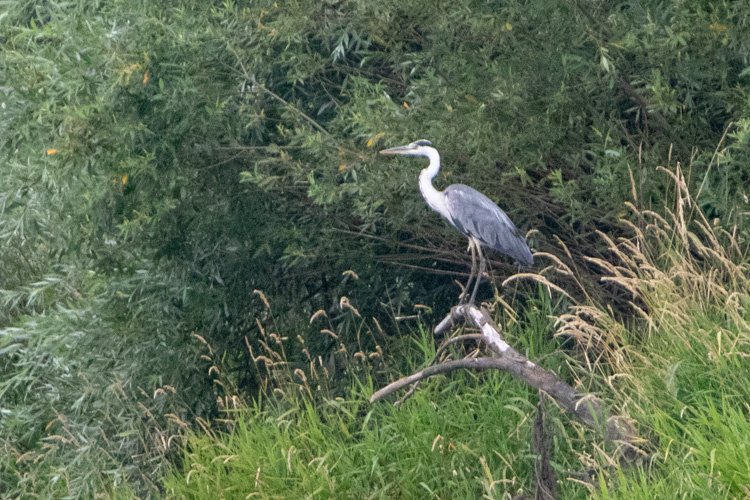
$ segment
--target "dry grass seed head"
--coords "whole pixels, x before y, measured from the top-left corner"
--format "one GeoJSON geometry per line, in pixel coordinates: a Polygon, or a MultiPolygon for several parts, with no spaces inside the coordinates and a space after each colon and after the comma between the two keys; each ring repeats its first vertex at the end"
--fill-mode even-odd
{"type": "Polygon", "coordinates": [[[311,317],[310,320],[310,324],[312,324],[317,318],[322,317],[328,317],[326,312],[322,309],[320,309],[314,313],[311,317]]]}
{"type": "Polygon", "coordinates": [[[270,306],[269,302],[262,291],[256,289],[256,290],[253,291],[254,294],[259,296],[263,302],[266,308],[270,310],[270,306]]]}
{"type": "Polygon", "coordinates": [[[569,294],[564,290],[558,286],[554,284],[548,280],[543,276],[539,274],[533,273],[519,273],[511,276],[504,281],[503,280],[502,286],[505,287],[510,283],[520,279],[528,279],[535,282],[539,283],[551,290],[553,290],[569,298],[571,298],[569,294]]]}

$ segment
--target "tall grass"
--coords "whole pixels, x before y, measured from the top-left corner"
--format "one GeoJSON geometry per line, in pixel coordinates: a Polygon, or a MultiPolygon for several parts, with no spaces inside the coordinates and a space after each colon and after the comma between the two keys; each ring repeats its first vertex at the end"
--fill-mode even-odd
{"type": "MultiPolygon", "coordinates": [[[[668,172],[674,183],[675,207],[661,215],[630,203],[633,217],[624,222],[632,236],[615,240],[601,234],[613,257],[608,260],[590,258],[589,263],[602,269],[602,286],[610,287],[618,305],[582,303],[556,314],[545,293],[530,301],[520,319],[498,309],[510,341],[584,389],[598,393],[613,404],[613,411],[631,417],[642,438],[643,455],[633,464],[619,463],[615,445],[605,442],[549,405],[548,416],[554,441],[553,459],[562,498],[738,498],[750,495],[750,347],[748,269],[738,227],[728,231],[708,221],[697,206],[678,167],[668,172]]],[[[396,339],[407,364],[395,366],[380,346],[369,353],[342,345],[327,363],[311,359],[308,369],[293,369],[284,363],[282,348],[295,341],[268,332],[263,354],[253,353],[267,383],[264,397],[232,413],[230,431],[195,434],[188,441],[184,463],[166,482],[167,496],[184,498],[478,498],[501,498],[532,490],[536,455],[530,444],[537,394],[503,373],[456,374],[428,382],[403,408],[365,402],[384,377],[410,371],[433,355],[434,343],[425,324],[396,339]],[[347,380],[348,390],[340,398],[329,391],[329,379],[347,380]]],[[[559,261],[542,272],[552,282],[559,271],[568,276],[571,268],[559,261]]],[[[362,332],[372,333],[363,320],[362,332]]]]}
{"type": "MultiPolygon", "coordinates": [[[[398,358],[406,360],[401,366],[383,356],[389,349],[376,344],[370,352],[341,345],[330,360],[313,359],[306,368],[289,367],[282,353],[294,343],[304,344],[304,339],[262,330],[259,350],[250,346],[264,381],[264,395],[247,407],[228,410],[231,433],[211,431],[194,435],[188,442],[183,468],[165,482],[167,497],[184,498],[341,498],[454,498],[501,497],[504,492],[520,493],[533,482],[534,465],[530,423],[535,412],[535,392],[503,373],[462,373],[429,381],[405,404],[397,409],[386,403],[371,405],[368,400],[375,388],[401,372],[410,372],[433,357],[435,342],[427,328],[416,327],[391,342],[402,350],[398,358]],[[339,397],[330,392],[344,381],[344,390],[339,397]]],[[[559,364],[555,341],[542,343],[539,337],[548,336],[552,326],[549,302],[539,299],[527,317],[519,318],[518,324],[527,327],[527,345],[551,367],[559,364]]],[[[558,435],[566,437],[555,443],[560,467],[576,467],[574,448],[575,438],[562,422],[566,419],[552,409],[558,435]]],[[[512,326],[507,333],[516,340],[522,331],[521,326],[512,326]]],[[[363,321],[362,337],[378,334],[363,321]]]]}
{"type": "Polygon", "coordinates": [[[637,196],[628,206],[633,216],[624,222],[632,236],[614,241],[605,234],[600,235],[611,253],[611,259],[590,258],[586,260],[603,270],[601,281],[618,299],[619,306],[589,303],[576,306],[558,319],[558,335],[573,338],[595,388],[608,394],[617,407],[635,420],[646,440],[644,447],[648,454],[636,469],[601,476],[601,482],[590,486],[591,492],[606,498],[739,498],[750,493],[750,453],[745,446],[750,430],[748,398],[750,394],[750,333],[747,306],[750,302],[747,284],[750,275],[741,228],[735,226],[728,230],[709,220],[700,209],[678,164],[674,169],[660,169],[673,180],[674,205],[662,215],[638,206],[637,196]]]}

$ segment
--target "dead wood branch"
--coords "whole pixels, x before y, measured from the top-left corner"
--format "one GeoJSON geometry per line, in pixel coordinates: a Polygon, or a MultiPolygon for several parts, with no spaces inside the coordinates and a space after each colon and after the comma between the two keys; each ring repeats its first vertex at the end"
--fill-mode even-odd
{"type": "Polygon", "coordinates": [[[373,394],[370,401],[374,402],[392,393],[435,375],[447,373],[457,369],[493,369],[505,371],[551,397],[561,409],[575,415],[580,421],[598,431],[607,439],[619,443],[624,458],[631,460],[637,457],[641,452],[636,445],[639,440],[628,420],[621,417],[610,417],[602,400],[592,394],[580,393],[561,379],[553,372],[536,365],[509,345],[503,338],[498,327],[485,309],[480,309],[473,305],[465,304],[453,308],[449,314],[435,327],[435,333],[440,334],[468,320],[480,330],[482,339],[494,357],[469,358],[432,364],[420,371],[391,383],[373,394]]]}
{"type": "Polygon", "coordinates": [[[543,391],[539,391],[539,400],[537,406],[537,417],[534,423],[533,435],[534,447],[534,451],[539,458],[535,465],[536,492],[535,497],[536,500],[554,500],[558,497],[557,492],[557,478],[551,463],[551,448],[550,436],[548,436],[545,421],[544,399],[546,397],[543,391]]]}

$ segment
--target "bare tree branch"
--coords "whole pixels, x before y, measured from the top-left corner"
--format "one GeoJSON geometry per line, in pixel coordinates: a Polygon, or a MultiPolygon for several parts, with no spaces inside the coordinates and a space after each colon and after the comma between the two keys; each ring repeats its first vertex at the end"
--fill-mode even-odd
{"type": "Polygon", "coordinates": [[[457,369],[470,369],[474,370],[493,369],[505,371],[551,397],[563,410],[573,414],[585,424],[599,431],[606,439],[621,442],[623,455],[631,460],[641,451],[634,445],[638,440],[632,427],[626,418],[610,417],[601,399],[591,394],[581,393],[559,378],[556,374],[537,365],[511,347],[503,338],[499,330],[485,309],[480,309],[473,305],[465,304],[453,308],[450,314],[439,323],[435,330],[437,334],[468,320],[480,330],[482,339],[494,356],[475,359],[465,359],[443,362],[426,368],[392,383],[374,393],[370,401],[374,402],[387,395],[435,375],[447,373],[457,369]]]}
{"type": "Polygon", "coordinates": [[[545,427],[545,418],[544,401],[546,396],[543,391],[539,391],[539,400],[537,406],[537,417],[534,424],[533,436],[534,448],[536,454],[539,458],[535,465],[536,492],[535,497],[536,500],[555,500],[557,497],[557,478],[551,463],[551,449],[550,440],[545,427]]]}
{"type": "MultiPolygon", "coordinates": [[[[434,365],[441,360],[444,353],[452,344],[471,340],[479,341],[483,339],[483,336],[478,334],[468,334],[466,335],[461,335],[453,337],[444,342],[437,351],[433,359],[428,363],[428,367],[434,365]]],[[[413,384],[407,393],[394,403],[394,406],[400,406],[415,393],[421,381],[418,381],[413,384]]]]}

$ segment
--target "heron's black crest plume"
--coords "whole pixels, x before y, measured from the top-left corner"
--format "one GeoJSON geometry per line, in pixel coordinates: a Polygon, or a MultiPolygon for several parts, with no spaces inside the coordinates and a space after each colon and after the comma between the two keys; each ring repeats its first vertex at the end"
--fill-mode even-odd
{"type": "Polygon", "coordinates": [[[430,141],[426,140],[419,140],[414,142],[414,145],[419,146],[431,146],[433,145],[430,141]]]}

